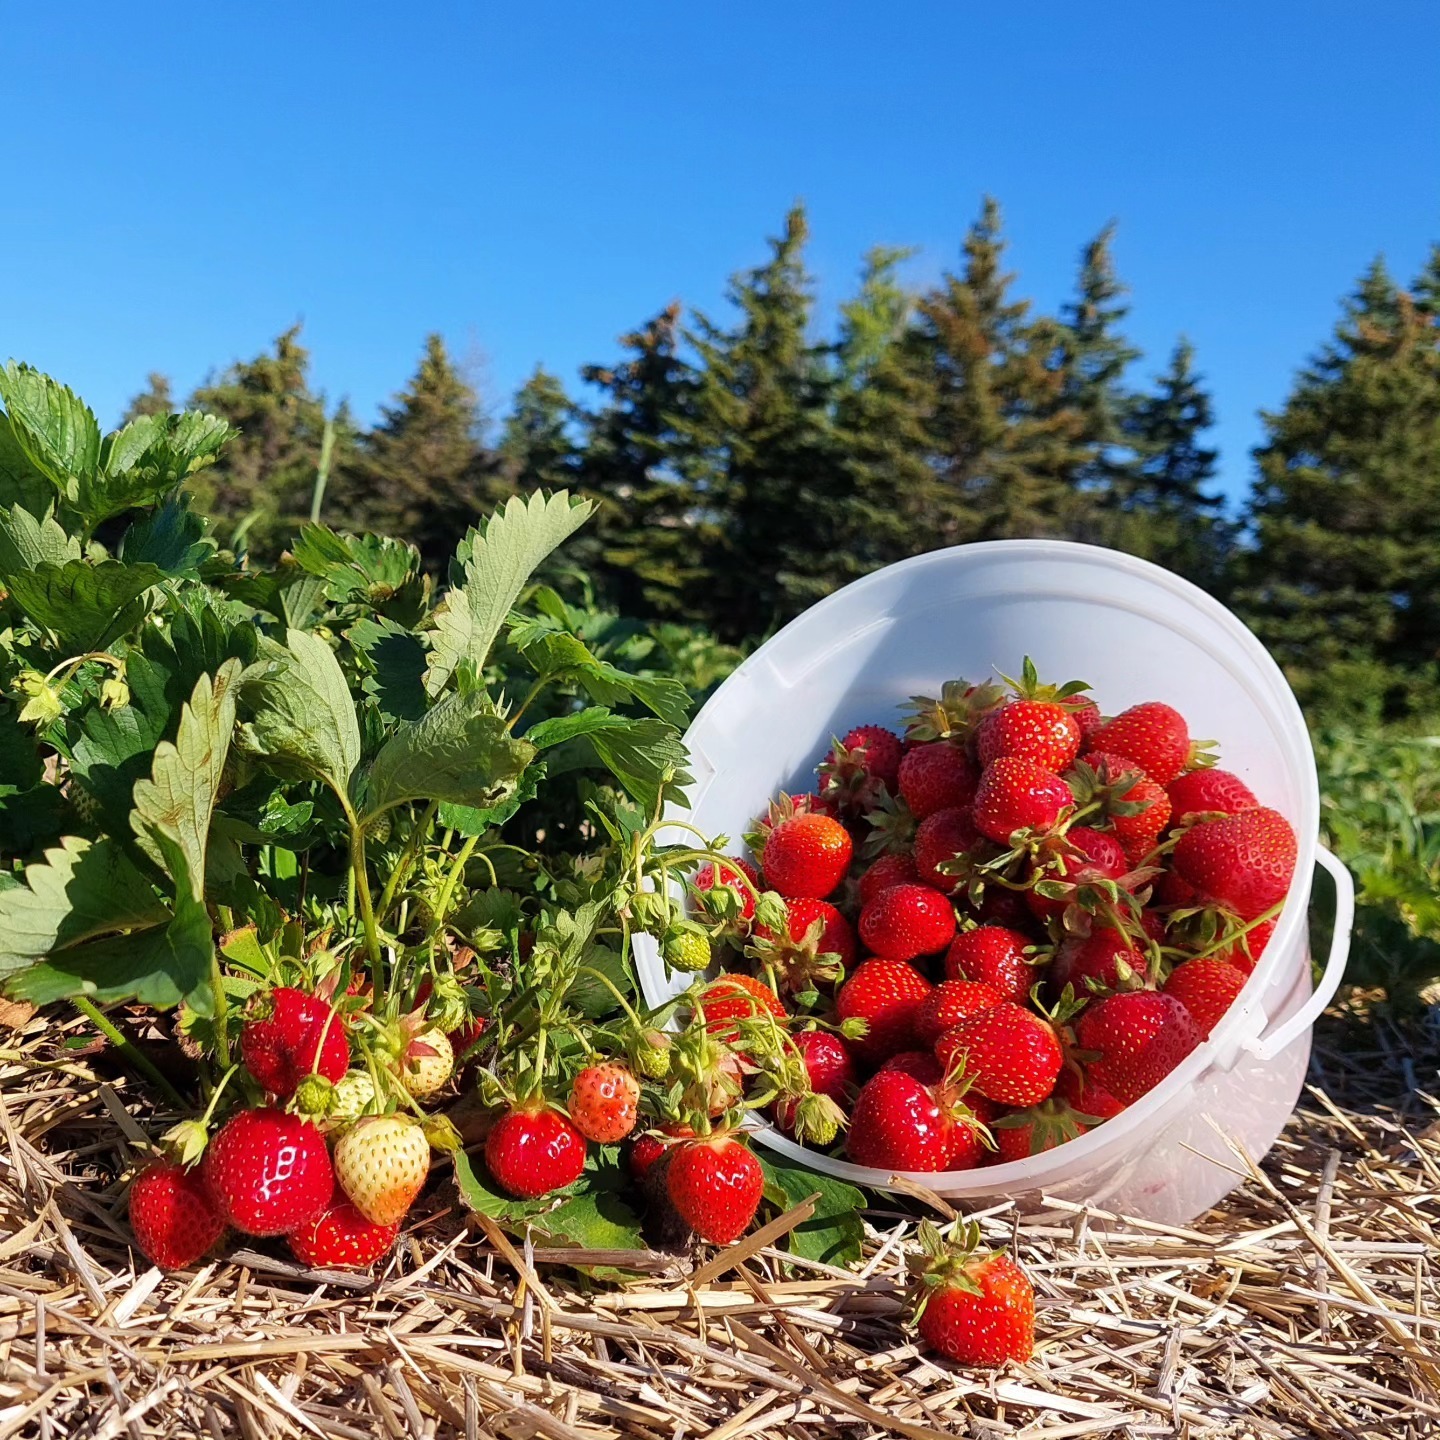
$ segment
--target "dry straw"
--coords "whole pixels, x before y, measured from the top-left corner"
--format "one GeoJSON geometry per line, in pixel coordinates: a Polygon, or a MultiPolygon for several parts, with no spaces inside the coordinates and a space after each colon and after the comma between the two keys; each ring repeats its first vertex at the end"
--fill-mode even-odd
{"type": "Polygon", "coordinates": [[[791,1260],[780,1249],[784,1219],[729,1251],[689,1256],[540,1250],[464,1219],[447,1184],[412,1222],[396,1254],[376,1277],[300,1272],[276,1250],[235,1252],[190,1274],[162,1276],[129,1249],[123,1217],[124,1181],[143,1143],[140,1096],[99,1057],[65,1058],[53,1023],[33,1022],[0,1049],[0,1116],[5,1154],[0,1199],[0,1436],[140,1436],[529,1437],[916,1437],[1415,1437],[1440,1435],[1440,1311],[1435,1304],[1440,1134],[1434,1090],[1440,1031],[1434,1013],[1406,1027],[1351,1011],[1326,1017],[1303,1107],[1259,1170],[1235,1156],[1246,1181],[1224,1205],[1186,1229],[1129,1223],[1063,1206],[1039,1220],[999,1206],[979,1218],[993,1242],[1014,1246],[1038,1287],[1039,1346],[1033,1364],[994,1375],[964,1371],[921,1354],[902,1326],[904,1262],[922,1206],[879,1208],[869,1216],[867,1257],[854,1273],[791,1260]],[[571,1266],[629,1266],[639,1277],[623,1287],[590,1283],[571,1266]]]}

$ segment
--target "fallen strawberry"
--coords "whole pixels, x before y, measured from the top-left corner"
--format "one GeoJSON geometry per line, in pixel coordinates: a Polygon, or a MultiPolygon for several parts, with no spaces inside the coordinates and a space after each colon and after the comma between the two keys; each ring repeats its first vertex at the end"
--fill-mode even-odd
{"type": "Polygon", "coordinates": [[[951,1359],[968,1366],[1001,1367],[1006,1361],[1025,1362],[1033,1355],[1035,1314],[1033,1286],[1026,1275],[1007,1253],[979,1250],[979,1227],[964,1226],[955,1241],[946,1244],[934,1226],[925,1221],[919,1229],[923,1255],[916,1319],[924,1343],[951,1359]]]}

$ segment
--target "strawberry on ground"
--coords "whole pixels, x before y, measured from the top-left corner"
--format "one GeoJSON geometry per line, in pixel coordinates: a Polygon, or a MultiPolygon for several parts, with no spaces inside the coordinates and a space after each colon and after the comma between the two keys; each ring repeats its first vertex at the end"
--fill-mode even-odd
{"type": "Polygon", "coordinates": [[[129,1191],[129,1219],[138,1247],[152,1263],[163,1269],[182,1269],[196,1262],[219,1240],[227,1225],[224,1217],[216,1207],[198,1167],[186,1169],[168,1160],[156,1160],[138,1175],[129,1191]]]}
{"type": "Polygon", "coordinates": [[[314,1268],[367,1268],[390,1250],[398,1233],[399,1223],[379,1224],[366,1218],[337,1186],[327,1207],[316,1217],[287,1235],[287,1245],[301,1264],[314,1268]]]}
{"type": "Polygon", "coordinates": [[[1203,1039],[1207,1039],[1242,991],[1248,976],[1234,966],[1216,958],[1197,958],[1181,964],[1173,971],[1163,987],[1164,992],[1180,1002],[1189,1013],[1203,1039]]]}
{"type": "Polygon", "coordinates": [[[1167,704],[1153,701],[1134,706],[1103,724],[1091,739],[1091,748],[1125,757],[1135,762],[1153,781],[1162,786],[1169,784],[1190,764],[1203,763],[1204,749],[1191,743],[1186,722],[1177,710],[1167,704]]]}
{"type": "Polygon", "coordinates": [[[976,769],[963,748],[946,739],[917,745],[904,755],[899,767],[898,782],[901,795],[915,820],[922,820],[940,810],[968,806],[975,798],[977,779],[976,769]]]}
{"type": "Polygon", "coordinates": [[[1000,844],[1009,845],[1015,832],[1042,833],[1052,831],[1067,811],[1074,807],[1074,796],[1065,781],[1057,774],[1022,758],[1006,756],[997,760],[983,771],[974,802],[975,823],[982,834],[1000,844]]]}
{"type": "Polygon", "coordinates": [[[963,1076],[976,1092],[999,1104],[1022,1107],[1038,1104],[1052,1093],[1064,1062],[1062,1045],[1052,1022],[1012,1001],[1002,1001],[960,1021],[935,1042],[936,1056],[949,1072],[963,1061],[963,1076]]]}
{"type": "Polygon", "coordinates": [[[956,1087],[944,1084],[929,1085],[901,1070],[880,1070],[862,1088],[850,1116],[845,1152],[855,1163],[890,1172],[903,1171],[931,1172],[972,1167],[980,1161],[984,1146],[983,1123],[978,1120],[956,1087]]]}
{"type": "Polygon", "coordinates": [[[948,894],[954,891],[961,882],[960,877],[942,872],[939,867],[973,850],[982,841],[969,807],[940,809],[927,817],[917,826],[914,842],[914,864],[920,882],[948,894]]]}
{"type": "Polygon", "coordinates": [[[929,1347],[966,1366],[1001,1367],[1006,1361],[1027,1362],[1033,1354],[1035,1311],[1033,1285],[1011,1256],[1002,1252],[978,1252],[979,1228],[966,1226],[962,1243],[945,1246],[933,1226],[922,1226],[921,1240],[928,1259],[922,1272],[917,1322],[920,1336],[929,1347]]]}
{"type": "Polygon", "coordinates": [[[1234,814],[1257,807],[1259,802],[1244,781],[1230,772],[1219,768],[1205,768],[1187,772],[1170,782],[1166,789],[1171,802],[1171,825],[1178,825],[1194,814],[1234,814]]]}
{"type": "MultiPolygon", "coordinates": [[[[857,1079],[855,1064],[846,1041],[832,1032],[813,1029],[802,1032],[794,1037],[794,1044],[805,1065],[811,1090],[816,1094],[828,1097],[847,1109],[851,1091],[857,1079]]],[[[787,1131],[792,1130],[795,1122],[795,1102],[782,1100],[775,1106],[776,1121],[787,1131]]]]}
{"type": "Polygon", "coordinates": [[[861,913],[859,927],[861,941],[875,954],[893,960],[907,961],[944,950],[954,936],[957,922],[954,907],[948,898],[932,888],[918,884],[901,884],[884,889],[861,913]]]}
{"type": "Polygon", "coordinates": [[[302,1080],[314,1071],[335,1084],[349,1068],[350,1051],[343,1021],[326,1000],[295,988],[281,986],[257,998],[248,1009],[240,1036],[240,1053],[249,1072],[263,1088],[282,1099],[291,1096],[302,1080]]]}
{"type": "Polygon", "coordinates": [[[862,907],[869,904],[882,891],[894,885],[917,882],[917,872],[914,857],[910,852],[892,851],[877,858],[860,877],[857,888],[859,901],[862,907]]]}
{"type": "Polygon", "coordinates": [[[254,1236],[283,1235],[312,1219],[328,1202],[334,1186],[334,1172],[323,1135],[312,1123],[272,1107],[237,1111],[217,1132],[206,1149],[203,1165],[204,1180],[217,1210],[237,1229],[254,1236]]]}
{"type": "Polygon", "coordinates": [[[749,1148],[728,1132],[678,1143],[669,1159],[666,1182],[669,1197],[676,1210],[701,1240],[727,1245],[740,1237],[753,1219],[763,1193],[764,1179],[760,1164],[749,1148]]]}
{"type": "Polygon", "coordinates": [[[574,1183],[583,1171],[586,1153],[586,1140],[569,1118],[537,1098],[520,1103],[503,1114],[490,1131],[485,1144],[486,1163],[497,1184],[510,1195],[523,1199],[537,1198],[574,1183]]]}
{"type": "Polygon", "coordinates": [[[583,1136],[597,1143],[615,1143],[629,1135],[637,1123],[640,1094],[639,1082],[627,1066],[613,1062],[588,1065],[576,1075],[572,1083],[568,1106],[570,1117],[583,1136]]]}
{"type": "Polygon", "coordinates": [[[1246,920],[1253,920],[1285,899],[1296,868],[1297,848],[1294,831],[1284,816],[1264,806],[1226,817],[1198,823],[1184,833],[1176,847],[1173,862],[1176,873],[1207,900],[1246,920]]]}
{"type": "Polygon", "coordinates": [[[1027,950],[1034,948],[1034,942],[1020,931],[999,925],[983,925],[956,935],[945,956],[945,973],[949,979],[966,979],[994,986],[1006,999],[1022,1001],[1028,996],[1037,979],[1037,971],[1027,950]]]}
{"type": "Polygon", "coordinates": [[[421,1124],[406,1115],[390,1114],[365,1117],[343,1133],[335,1145],[335,1177],[342,1191],[360,1213],[373,1223],[386,1225],[400,1222],[423,1187],[429,1171],[430,1147],[421,1124]]]}
{"type": "Polygon", "coordinates": [[[839,821],[822,814],[802,813],[785,820],[773,828],[765,842],[761,864],[767,883],[787,899],[824,899],[836,889],[844,878],[853,856],[853,840],[839,821]]]}
{"type": "Polygon", "coordinates": [[[850,1042],[854,1052],[865,1064],[876,1065],[897,1052],[916,1047],[915,1023],[920,1007],[933,987],[907,962],[876,957],[863,962],[838,992],[836,1004],[839,1021],[858,1019],[866,1021],[867,1029],[863,1036],[850,1042]]]}
{"type": "Polygon", "coordinates": [[[1086,1067],[1087,1080],[1125,1104],[1132,1104],[1158,1084],[1200,1044],[1200,1032],[1184,1006],[1172,996],[1151,989],[1120,993],[1088,1005],[1075,1023],[1076,1040],[1081,1051],[1094,1052],[1086,1067]]]}
{"type": "Polygon", "coordinates": [[[931,1048],[940,1036],[970,1016],[1001,1003],[1007,997],[998,987],[982,982],[960,979],[943,981],[929,992],[915,1015],[914,1030],[918,1044],[931,1048]]]}

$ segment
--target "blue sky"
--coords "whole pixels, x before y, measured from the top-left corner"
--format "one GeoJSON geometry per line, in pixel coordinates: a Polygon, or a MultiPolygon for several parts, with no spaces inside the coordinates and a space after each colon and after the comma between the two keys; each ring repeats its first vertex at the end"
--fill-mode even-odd
{"type": "Polygon", "coordinates": [[[791,201],[808,202],[822,323],[853,286],[862,253],[874,243],[919,245],[909,276],[922,284],[949,266],[986,190],[1002,200],[1020,291],[1051,307],[1067,294],[1081,244],[1114,217],[1120,273],[1134,290],[1128,331],[1155,369],[1183,330],[1215,392],[1226,489],[1244,489],[1261,407],[1280,404],[1295,370],[1333,326],[1338,299],[1378,251],[1408,280],[1440,233],[1440,3],[1266,0],[1263,4],[963,4],[560,3],[521,7],[454,1],[92,4],[2,8],[9,138],[0,212],[7,271],[0,280],[0,354],[24,358],[71,382],[110,424],[151,368],[171,374],[181,392],[303,318],[317,386],[368,416],[411,372],[426,331],[439,330],[472,365],[494,411],[538,361],[575,384],[579,365],[613,356],[616,337],[673,300],[715,311],[730,272],[757,262],[791,201]]]}

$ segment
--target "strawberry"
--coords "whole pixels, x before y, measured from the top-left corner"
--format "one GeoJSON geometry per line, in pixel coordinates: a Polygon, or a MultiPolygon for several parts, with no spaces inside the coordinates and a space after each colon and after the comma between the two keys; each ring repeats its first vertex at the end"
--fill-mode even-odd
{"type": "Polygon", "coordinates": [[[893,790],[896,785],[902,758],[902,744],[899,736],[887,728],[876,725],[863,725],[850,730],[842,739],[841,744],[849,751],[860,756],[867,772],[893,790]]]}
{"type": "Polygon", "coordinates": [[[853,843],[849,834],[837,820],[822,814],[802,813],[785,820],[773,828],[764,844],[762,866],[768,884],[787,899],[824,899],[836,889],[844,878],[853,856],[853,843]]]}
{"type": "Polygon", "coordinates": [[[963,1060],[965,1078],[977,1093],[1000,1104],[1022,1107],[1035,1105],[1052,1094],[1065,1058],[1054,1024],[1013,1001],[1002,1001],[961,1020],[934,1043],[937,1057],[948,1072],[963,1060]]]}
{"type": "Polygon", "coordinates": [[[1076,696],[1070,701],[1071,713],[1080,731],[1082,750],[1091,748],[1093,737],[1104,722],[1103,718],[1096,702],[1087,696],[1076,696]]]}
{"type": "Polygon", "coordinates": [[[960,1021],[1002,1002],[1006,997],[1000,989],[986,983],[961,979],[945,981],[932,989],[925,998],[915,1016],[914,1031],[919,1044],[930,1048],[947,1031],[953,1029],[960,1021]]]}
{"type": "Polygon", "coordinates": [[[533,1199],[566,1187],[579,1178],[585,1163],[586,1141],[566,1115],[548,1107],[539,1098],[520,1103],[505,1113],[491,1129],[485,1143],[485,1160],[493,1178],[502,1189],[516,1198],[533,1199]]]}
{"type": "Polygon", "coordinates": [[[633,1073],[625,1065],[607,1062],[587,1066],[576,1075],[572,1083],[568,1109],[575,1126],[586,1139],[603,1144],[614,1143],[631,1134],[637,1122],[641,1087],[633,1073]]]}
{"type": "Polygon", "coordinates": [[[921,821],[939,810],[969,806],[975,796],[977,775],[974,766],[963,748],[948,741],[935,741],[918,745],[906,754],[900,764],[898,778],[900,793],[914,818],[921,821]]]}
{"type": "Polygon", "coordinates": [[[754,866],[741,857],[732,857],[722,864],[707,862],[698,869],[691,883],[695,891],[700,892],[696,898],[697,909],[708,914],[704,895],[718,886],[731,891],[739,898],[739,918],[742,923],[753,919],[755,911],[755,896],[742,880],[742,876],[758,889],[760,877],[754,866]]]}
{"type": "Polygon", "coordinates": [[[830,755],[818,767],[819,797],[835,806],[840,813],[854,815],[869,809],[878,801],[882,792],[891,792],[895,789],[902,752],[900,737],[884,727],[869,725],[854,728],[833,745],[830,755]]]}
{"type": "Polygon", "coordinates": [[[909,1076],[928,1086],[938,1085],[944,1078],[944,1069],[931,1050],[906,1050],[889,1057],[878,1069],[876,1073],[895,1071],[909,1076]]]}
{"type": "Polygon", "coordinates": [[[1217,768],[1203,768],[1184,773],[1169,783],[1166,788],[1171,804],[1171,824],[1178,825],[1194,814],[1229,815],[1257,807],[1259,802],[1244,781],[1230,772],[1217,768]]]}
{"type": "Polygon", "coordinates": [[[1080,1015],[1074,1028],[1079,1047],[1094,1054],[1086,1069],[1087,1081],[1108,1092],[1124,1104],[1132,1104],[1158,1084],[1200,1044],[1200,1032],[1182,1003],[1163,992],[1142,990],[1120,993],[1090,1004],[1080,1015]]]}
{"type": "Polygon", "coordinates": [[[670,1160],[666,1177],[667,1192],[675,1209],[701,1239],[717,1244],[729,1244],[741,1235],[753,1219],[762,1196],[765,1181],[760,1164],[751,1151],[729,1132],[724,1132],[678,1143],[670,1160]]]}
{"type": "Polygon", "coordinates": [[[1177,874],[1207,900],[1246,920],[1253,920],[1285,899],[1293,878],[1297,856],[1296,838],[1288,821],[1274,809],[1259,807],[1226,817],[1198,823],[1184,833],[1174,851],[1174,867],[1177,874]]]}
{"type": "Polygon", "coordinates": [[[441,1029],[431,1026],[417,1032],[409,1042],[400,1066],[400,1081],[411,1096],[418,1100],[429,1099],[445,1087],[455,1069],[455,1053],[447,1036],[441,1029]]]}
{"type": "Polygon", "coordinates": [[[1265,950],[1278,922],[1278,916],[1255,924],[1223,949],[1216,952],[1212,958],[1224,961],[1247,976],[1252,973],[1256,964],[1265,950]]]}
{"type": "Polygon", "coordinates": [[[656,1161],[672,1149],[675,1138],[693,1138],[694,1132],[688,1125],[668,1124],[660,1127],[659,1131],[647,1131],[635,1137],[630,1147],[629,1166],[632,1176],[638,1181],[643,1181],[650,1172],[656,1161]]]}
{"type": "Polygon", "coordinates": [[[283,1235],[310,1220],[328,1203],[335,1177],[323,1136],[314,1124],[271,1107],[236,1111],[214,1136],[206,1150],[203,1165],[204,1179],[216,1209],[237,1229],[254,1236],[283,1235]]]}
{"type": "Polygon", "coordinates": [[[456,1064],[460,1064],[465,1058],[470,1050],[477,1045],[488,1024],[488,1016],[473,1016],[456,1028],[446,1033],[456,1064]]]}
{"type": "Polygon", "coordinates": [[[993,1132],[997,1148],[994,1163],[1005,1163],[1041,1153],[1076,1138],[1088,1130],[1091,1122],[1101,1117],[1083,1117],[1063,1098],[1052,1096],[1035,1106],[1015,1111],[993,1123],[993,1132]]]}
{"type": "Polygon", "coordinates": [[[153,1264],[165,1270],[184,1269],[198,1260],[220,1239],[226,1227],[225,1217],[217,1210],[199,1168],[186,1169],[167,1160],[156,1160],[137,1176],[129,1192],[129,1215],[137,1246],[153,1264]]]}
{"type": "Polygon", "coordinates": [[[1033,1354],[1035,1308],[1032,1284],[1010,1255],[998,1252],[977,1252],[978,1227],[966,1226],[961,1243],[945,1246],[932,1225],[922,1225],[922,1244],[927,1256],[917,1317],[919,1332],[927,1346],[966,1366],[1001,1367],[1006,1361],[1027,1362],[1033,1354]]]}
{"type": "Polygon", "coordinates": [[[963,979],[985,983],[999,990],[1005,999],[1025,1001],[1037,980],[1036,970],[1028,951],[1035,943],[1022,932],[1004,926],[987,924],[961,933],[954,938],[945,958],[945,973],[950,980],[963,979]]]}
{"type": "Polygon", "coordinates": [[[302,1079],[314,1071],[334,1084],[346,1073],[351,1056],[343,1021],[326,1000],[291,987],[278,987],[252,1001],[240,1034],[240,1052],[248,1071],[264,1089],[283,1099],[292,1095],[302,1079]]]}
{"type": "Polygon", "coordinates": [[[983,1125],[955,1086],[928,1084],[898,1069],[879,1070],[862,1088],[852,1111],[846,1138],[846,1154],[855,1163],[890,1172],[903,1171],[929,1172],[968,1168],[978,1163],[984,1144],[983,1125]]]}
{"type": "Polygon", "coordinates": [[[862,907],[866,906],[883,890],[899,884],[914,883],[917,879],[915,860],[910,852],[894,851],[879,856],[860,877],[858,884],[858,898],[862,907]]]}
{"type": "Polygon", "coordinates": [[[1006,756],[989,765],[982,774],[974,804],[975,823],[982,834],[1000,844],[1009,845],[1017,832],[1050,832],[1074,805],[1074,795],[1061,777],[1026,759],[1006,756]]]}
{"type": "Polygon", "coordinates": [[[787,938],[781,939],[769,927],[757,926],[754,932],[753,952],[767,968],[774,971],[783,989],[798,994],[821,984],[832,984],[853,966],[855,958],[855,938],[849,922],[837,908],[826,901],[798,899],[787,902],[788,915],[787,938]]]}
{"type": "Polygon", "coordinates": [[[1062,1072],[1056,1088],[1056,1098],[1065,1101],[1076,1113],[1092,1116],[1097,1120],[1112,1118],[1124,1110],[1124,1103],[1097,1084],[1082,1065],[1072,1061],[1062,1072]]]}
{"type": "Polygon", "coordinates": [[[853,1051],[865,1064],[876,1065],[896,1052],[915,1047],[914,1027],[919,1008],[933,987],[913,967],[902,961],[878,957],[864,961],[839,991],[836,1003],[837,1016],[842,1021],[862,1018],[867,1024],[866,1034],[852,1042],[853,1051]]]}
{"type": "Polygon", "coordinates": [[[874,953],[889,959],[902,961],[939,952],[947,946],[955,934],[956,920],[954,908],[949,899],[933,889],[919,884],[902,884],[885,889],[861,912],[859,930],[862,941],[874,953]]]}
{"type": "MultiPolygon", "coordinates": [[[[1153,973],[1154,957],[1146,946],[1134,935],[1107,925],[1097,925],[1087,937],[1081,938],[1064,947],[1064,957],[1057,965],[1051,984],[1058,987],[1068,984],[1078,996],[1133,987],[1137,984],[1153,983],[1159,976],[1153,973]]],[[[1163,937],[1163,928],[1154,916],[1146,912],[1141,921],[1148,939],[1159,942],[1163,937]]]]}
{"type": "Polygon", "coordinates": [[[914,864],[920,882],[948,894],[954,891],[961,883],[961,877],[944,873],[937,867],[973,850],[981,838],[969,808],[947,808],[928,815],[917,827],[914,843],[914,864]]]}
{"type": "Polygon", "coordinates": [[[1151,780],[1162,786],[1176,779],[1186,767],[1205,763],[1203,746],[1191,742],[1185,720],[1175,709],[1161,702],[1147,702],[1130,708],[1100,726],[1089,744],[1093,749],[1122,756],[1135,762],[1151,780]]]}
{"type": "Polygon", "coordinates": [[[1220,1021],[1243,990],[1248,975],[1231,965],[1217,958],[1198,958],[1179,965],[1172,973],[1163,987],[1164,993],[1179,1001],[1189,1013],[1203,1039],[1208,1039],[1216,1024],[1220,1021]]]}
{"type": "Polygon", "coordinates": [[[361,1215],[376,1224],[387,1225],[401,1221],[423,1187],[429,1171],[430,1147],[420,1123],[406,1116],[393,1114],[364,1117],[341,1135],[335,1146],[335,1172],[339,1187],[361,1215]]]}
{"type": "Polygon", "coordinates": [[[328,1205],[316,1217],[287,1235],[287,1243],[292,1253],[300,1263],[312,1268],[367,1268],[389,1251],[398,1233],[399,1223],[378,1224],[362,1215],[337,1185],[328,1205]]]}
{"type": "Polygon", "coordinates": [[[1128,873],[1130,866],[1120,841],[1114,834],[1078,825],[1067,831],[1064,837],[1065,846],[1035,873],[1037,880],[1049,889],[1064,887],[1064,894],[1044,894],[1033,888],[1025,892],[1025,901],[1032,914],[1042,921],[1061,918],[1072,903],[1076,903],[1082,887],[1097,881],[1118,881],[1128,873]]]}
{"type": "Polygon", "coordinates": [[[709,968],[714,958],[710,934],[695,921],[681,920],[670,925],[666,930],[661,943],[664,960],[670,969],[684,973],[697,973],[709,968]]]}
{"type": "Polygon", "coordinates": [[[782,1023],[788,1018],[786,1010],[774,990],[757,977],[737,972],[726,972],[705,988],[700,997],[707,1030],[724,1044],[734,1045],[742,1035],[741,1026],[728,1022],[754,1020],[767,1015],[782,1023]]]}
{"type": "Polygon", "coordinates": [[[983,768],[1003,757],[1022,758],[1056,774],[1064,770],[1076,759],[1081,742],[1081,731],[1070,707],[1062,702],[1017,698],[987,715],[980,725],[977,735],[977,755],[983,768]]]}
{"type": "Polygon", "coordinates": [[[1137,762],[1112,752],[1092,751],[1082,757],[1081,764],[1091,771],[1101,787],[1114,787],[1105,803],[1114,832],[1130,862],[1138,865],[1156,846],[1170,819],[1170,800],[1165,790],[1138,767],[1137,762]]]}
{"type": "MultiPolygon", "coordinates": [[[[848,1105],[850,1092],[856,1081],[855,1064],[846,1042],[834,1033],[821,1030],[807,1030],[794,1037],[794,1045],[804,1062],[812,1092],[829,1098],[844,1106],[848,1105]]],[[[782,1100],[775,1106],[776,1121],[787,1131],[793,1130],[795,1121],[795,1102],[782,1100]]]]}

